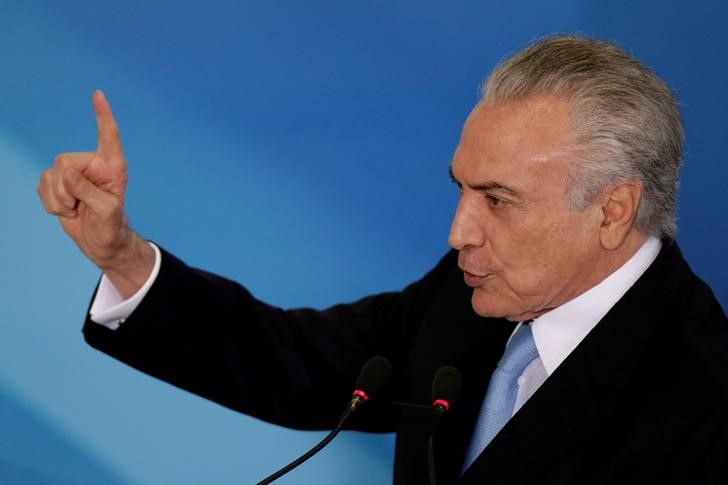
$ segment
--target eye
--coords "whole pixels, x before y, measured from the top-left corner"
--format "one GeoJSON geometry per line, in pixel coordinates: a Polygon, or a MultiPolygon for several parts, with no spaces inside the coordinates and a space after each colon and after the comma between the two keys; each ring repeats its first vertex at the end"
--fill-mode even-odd
{"type": "Polygon", "coordinates": [[[498,208],[502,207],[508,203],[506,200],[497,197],[492,195],[485,195],[486,199],[489,205],[494,208],[498,208]]]}

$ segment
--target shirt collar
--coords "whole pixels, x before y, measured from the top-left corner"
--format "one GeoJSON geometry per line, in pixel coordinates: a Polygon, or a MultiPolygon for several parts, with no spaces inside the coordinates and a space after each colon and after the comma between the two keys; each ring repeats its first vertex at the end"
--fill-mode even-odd
{"type": "Polygon", "coordinates": [[[595,286],[568,302],[533,320],[531,326],[537,350],[548,375],[550,375],[639,278],[657,257],[662,245],[660,239],[650,236],[636,253],[618,269],[595,286]]]}

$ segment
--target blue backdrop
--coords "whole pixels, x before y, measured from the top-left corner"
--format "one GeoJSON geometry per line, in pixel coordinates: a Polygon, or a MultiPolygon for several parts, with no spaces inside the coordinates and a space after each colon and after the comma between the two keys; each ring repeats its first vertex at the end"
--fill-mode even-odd
{"type": "MultiPolygon", "coordinates": [[[[465,117],[476,100],[479,83],[495,63],[539,35],[574,30],[618,41],[666,79],[681,101],[688,138],[679,205],[680,243],[695,271],[711,284],[725,308],[728,299],[725,245],[728,174],[723,145],[728,136],[728,73],[725,62],[728,10],[721,1],[471,1],[209,1],[5,0],[0,9],[0,162],[1,273],[0,298],[0,483],[230,484],[255,482],[312,445],[322,434],[288,431],[242,416],[144,376],[86,347],[79,328],[98,274],[43,211],[34,191],[40,173],[58,152],[94,149],[95,123],[89,100],[94,88],[106,91],[121,127],[129,164],[128,212],[134,228],[192,263],[241,281],[260,297],[281,306],[323,306],[377,291],[397,289],[424,273],[443,253],[457,194],[447,178],[447,167],[465,117]]],[[[387,483],[391,473],[393,437],[345,433],[325,451],[280,483],[387,483]]]]}

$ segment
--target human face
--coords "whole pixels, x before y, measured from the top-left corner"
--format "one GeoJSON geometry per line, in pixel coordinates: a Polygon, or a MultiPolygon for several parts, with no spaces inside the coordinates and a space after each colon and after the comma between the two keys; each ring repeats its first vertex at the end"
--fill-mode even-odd
{"type": "Polygon", "coordinates": [[[461,193],[449,238],[450,245],[459,251],[459,267],[463,270],[465,283],[473,288],[472,305],[478,315],[504,317],[516,321],[533,318],[574,298],[598,282],[595,278],[601,251],[598,234],[602,211],[597,202],[582,210],[571,209],[565,205],[565,190],[568,177],[568,157],[572,156],[569,106],[564,101],[551,97],[531,97],[502,105],[481,102],[468,117],[451,164],[451,174],[461,193]]]}

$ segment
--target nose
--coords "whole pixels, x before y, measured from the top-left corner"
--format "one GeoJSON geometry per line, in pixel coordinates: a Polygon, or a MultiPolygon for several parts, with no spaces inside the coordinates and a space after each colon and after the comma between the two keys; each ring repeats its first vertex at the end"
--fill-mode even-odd
{"type": "Polygon", "coordinates": [[[483,221],[479,220],[479,216],[478,212],[473,204],[469,203],[465,196],[461,196],[452,222],[448,240],[450,246],[457,250],[461,251],[473,247],[479,247],[483,245],[484,241],[484,232],[480,226],[483,221]]]}

